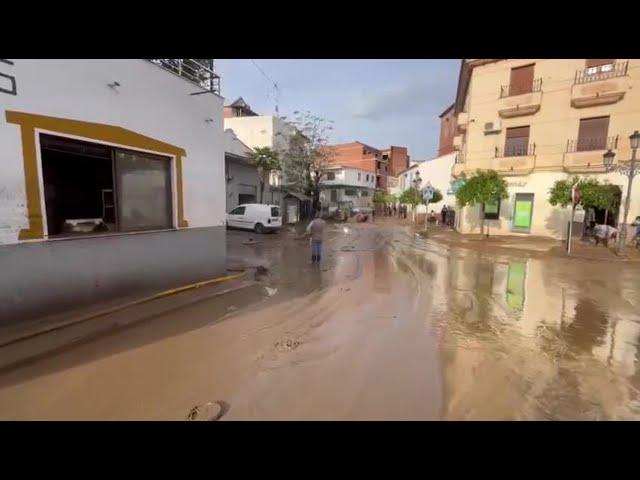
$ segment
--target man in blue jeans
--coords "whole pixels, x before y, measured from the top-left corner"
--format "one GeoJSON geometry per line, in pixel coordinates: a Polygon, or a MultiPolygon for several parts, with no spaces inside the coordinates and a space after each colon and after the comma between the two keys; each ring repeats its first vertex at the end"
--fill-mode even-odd
{"type": "Polygon", "coordinates": [[[316,212],[316,218],[310,222],[308,226],[306,232],[311,235],[312,258],[312,262],[320,262],[321,258],[322,251],[322,244],[324,237],[324,230],[326,223],[320,216],[320,212],[316,212]]]}

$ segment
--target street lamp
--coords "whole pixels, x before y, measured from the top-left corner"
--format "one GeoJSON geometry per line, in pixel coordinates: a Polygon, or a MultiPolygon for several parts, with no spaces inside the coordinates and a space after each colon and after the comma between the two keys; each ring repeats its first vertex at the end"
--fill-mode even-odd
{"type": "Polygon", "coordinates": [[[616,154],[609,149],[603,156],[603,162],[607,171],[618,171],[619,173],[628,177],[628,182],[624,208],[623,222],[618,241],[617,251],[618,255],[623,254],[625,246],[627,232],[626,230],[630,205],[632,187],[633,179],[637,173],[636,164],[636,158],[637,150],[640,145],[640,133],[636,130],[629,138],[632,151],[631,160],[624,164],[619,162],[617,166],[613,166],[613,161],[616,154]]]}
{"type": "MultiPolygon", "coordinates": [[[[422,181],[418,170],[416,170],[416,173],[414,178],[412,182],[415,189],[418,193],[419,194],[422,181]]],[[[416,211],[416,205],[413,205],[413,210],[414,224],[417,220],[416,211]]],[[[426,221],[426,215],[425,217],[425,223],[426,221]]]]}

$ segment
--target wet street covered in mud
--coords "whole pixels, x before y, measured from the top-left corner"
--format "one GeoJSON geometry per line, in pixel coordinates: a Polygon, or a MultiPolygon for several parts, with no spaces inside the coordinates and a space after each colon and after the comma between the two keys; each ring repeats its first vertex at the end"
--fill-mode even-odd
{"type": "Polygon", "coordinates": [[[455,248],[419,237],[408,227],[381,222],[374,224],[330,224],[322,265],[311,265],[308,244],[289,230],[262,236],[236,231],[227,232],[229,260],[267,267],[268,273],[249,286],[212,299],[193,291],[179,294],[182,300],[193,297],[193,301],[151,312],[135,311],[141,320],[0,374],[0,419],[185,419],[195,406],[216,402],[223,408],[221,420],[242,419],[392,419],[640,419],[640,297],[638,264],[538,257],[521,254],[492,254],[472,249],[455,248]]]}

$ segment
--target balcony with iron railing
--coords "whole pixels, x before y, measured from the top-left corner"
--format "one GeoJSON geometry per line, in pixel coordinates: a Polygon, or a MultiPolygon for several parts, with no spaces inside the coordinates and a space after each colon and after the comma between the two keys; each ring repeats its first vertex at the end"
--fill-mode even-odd
{"type": "Polygon", "coordinates": [[[613,150],[617,149],[618,141],[618,136],[594,138],[585,138],[571,139],[567,141],[566,153],[572,153],[585,151],[606,150],[613,150]]]}
{"type": "Polygon", "coordinates": [[[531,86],[518,84],[502,85],[501,88],[500,98],[502,98],[520,95],[527,94],[534,92],[540,92],[542,84],[542,78],[538,78],[533,80],[531,86]]]}
{"type": "Polygon", "coordinates": [[[618,149],[618,136],[592,138],[587,138],[571,139],[567,141],[566,151],[563,157],[563,169],[568,172],[575,173],[587,173],[591,172],[598,173],[604,172],[603,155],[605,151],[610,150],[614,151],[618,149]]]}
{"type": "Polygon", "coordinates": [[[531,156],[535,155],[535,150],[536,146],[535,143],[530,143],[525,145],[511,145],[504,148],[495,147],[495,157],[498,158],[512,157],[527,156],[531,156]]]}
{"type": "Polygon", "coordinates": [[[617,63],[588,68],[576,71],[571,91],[571,105],[575,108],[583,108],[616,103],[621,100],[632,86],[628,73],[628,62],[617,63]]]}
{"type": "Polygon", "coordinates": [[[202,88],[206,91],[210,91],[216,94],[220,95],[220,77],[213,71],[213,59],[147,59],[148,61],[189,81],[202,88]]]}
{"type": "Polygon", "coordinates": [[[588,83],[619,77],[626,76],[628,69],[628,62],[620,62],[617,63],[602,65],[595,67],[590,67],[576,71],[574,81],[575,84],[581,84],[588,83]]]}
{"type": "Polygon", "coordinates": [[[465,155],[463,151],[457,151],[454,163],[452,170],[452,176],[457,177],[463,172],[464,172],[466,167],[465,162],[465,155]]]}
{"type": "Polygon", "coordinates": [[[536,79],[529,85],[514,84],[501,86],[500,96],[498,110],[500,117],[504,118],[508,118],[535,114],[541,108],[542,94],[542,78],[536,79]]]}
{"type": "Polygon", "coordinates": [[[492,163],[492,168],[500,173],[507,174],[529,174],[535,167],[535,157],[536,147],[535,143],[531,143],[524,145],[509,145],[504,148],[495,147],[495,157],[492,163]]]}

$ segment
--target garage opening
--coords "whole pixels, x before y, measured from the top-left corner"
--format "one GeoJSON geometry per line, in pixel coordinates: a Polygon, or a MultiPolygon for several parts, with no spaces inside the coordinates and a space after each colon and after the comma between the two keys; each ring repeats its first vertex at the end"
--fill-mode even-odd
{"type": "Polygon", "coordinates": [[[45,134],[40,134],[40,141],[48,237],[72,236],[163,229],[173,228],[171,179],[170,172],[171,158],[120,149],[104,145],[45,134]]]}

